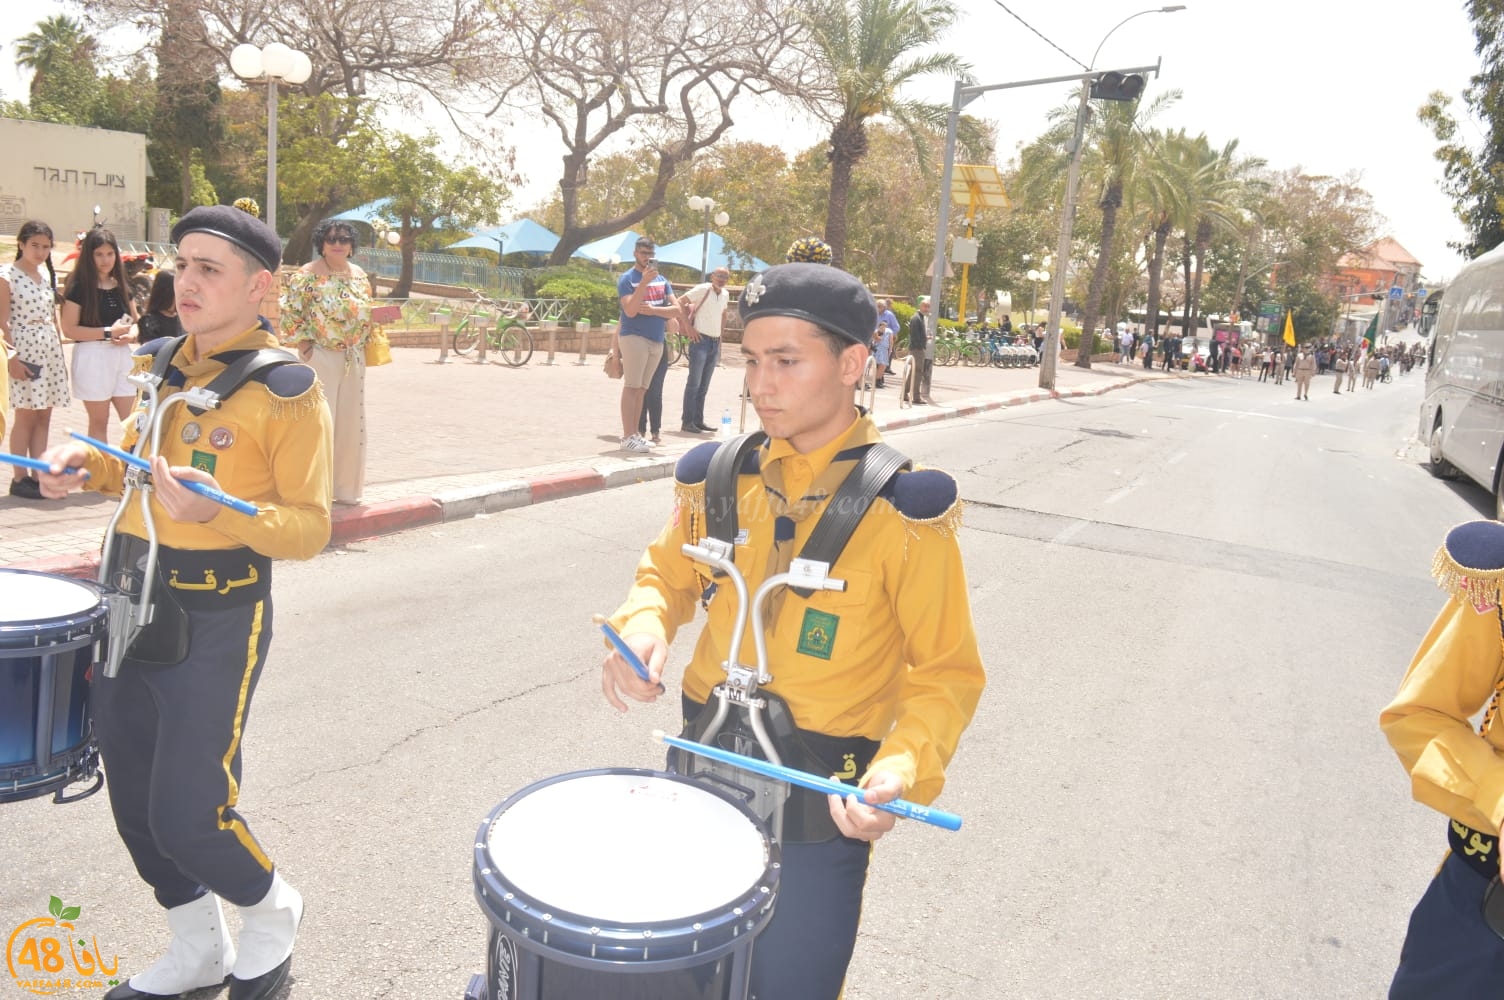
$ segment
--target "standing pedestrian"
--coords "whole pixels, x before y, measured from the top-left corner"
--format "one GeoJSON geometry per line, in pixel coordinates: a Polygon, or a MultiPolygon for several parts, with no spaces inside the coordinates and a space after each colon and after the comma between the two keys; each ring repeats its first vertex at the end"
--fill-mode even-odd
{"type": "MultiPolygon", "coordinates": [[[[139,875],[153,890],[173,935],[163,957],[107,992],[104,1000],[150,1000],[229,983],[228,1000],[266,1000],[285,986],[303,906],[301,896],[283,877],[239,810],[242,740],[272,637],[272,559],[314,557],[330,540],[329,416],[315,372],[283,350],[258,316],[259,305],[276,285],[282,243],[267,225],[229,206],[192,208],[173,228],[178,306],[187,341],[157,341],[166,382],[187,389],[205,387],[244,355],[267,351],[276,359],[223,395],[220,407],[199,413],[180,405],[167,410],[161,425],[161,450],[153,458],[149,516],[133,501],[119,513],[118,531],[103,558],[107,576],[140,589],[148,536],[159,540],[152,614],[114,673],[95,673],[92,688],[94,722],[115,824],[139,875]],[[233,513],[184,486],[185,481],[202,483],[255,504],[255,516],[233,513]],[[221,900],[240,908],[238,948],[227,931],[221,900]]],[[[43,495],[60,498],[77,485],[111,496],[123,492],[125,462],[74,440],[44,454],[54,471],[39,474],[43,495]],[[89,477],[63,472],[82,467],[89,477]]],[[[140,424],[127,421],[126,447],[133,445],[140,424]]]]}
{"type": "Polygon", "coordinates": [[[1296,383],[1296,398],[1308,401],[1310,384],[1317,373],[1318,365],[1314,354],[1302,350],[1294,363],[1293,370],[1296,383]]]}
{"type": "Polygon", "coordinates": [[[680,317],[680,309],[674,298],[670,284],[657,270],[654,240],[641,236],[634,246],[634,266],[623,273],[617,285],[621,313],[613,348],[623,364],[623,386],[620,400],[621,450],[637,453],[649,451],[652,446],[637,432],[647,392],[665,349],[666,320],[680,317]]]}
{"type": "Polygon", "coordinates": [[[686,382],[681,413],[681,430],[690,433],[711,432],[716,430],[706,422],[704,407],[711,378],[720,360],[723,319],[730,300],[728,286],[730,274],[727,268],[719,267],[711,272],[709,281],[695,286],[682,296],[689,318],[688,376],[686,382]]]}
{"type": "Polygon", "coordinates": [[[177,314],[174,287],[175,275],[171,270],[161,269],[154,277],[152,286],[144,312],[138,323],[138,342],[143,345],[160,338],[181,336],[183,332],[177,314]]]}
{"type": "Polygon", "coordinates": [[[315,258],[293,275],[280,300],[280,326],[284,340],[296,345],[300,357],[317,372],[333,419],[333,498],[336,503],[356,505],[363,499],[367,441],[364,404],[366,370],[365,343],[370,331],[371,287],[365,272],[352,261],[358,245],[354,227],[344,220],[326,219],[315,227],[311,237],[315,258]]]}
{"type": "MultiPolygon", "coordinates": [[[[668,352],[666,348],[661,354],[656,368],[651,378],[645,394],[637,429],[638,437],[647,437],[653,445],[661,445],[661,434],[663,403],[663,387],[669,365],[668,352]]],[[[666,325],[666,336],[678,336],[678,321],[669,318],[666,325]]]]}
{"type": "MultiPolygon", "coordinates": [[[[47,448],[52,409],[69,404],[68,375],[56,320],[56,279],[50,257],[54,242],[51,228],[39,221],[27,221],[18,230],[15,262],[0,268],[0,329],[4,335],[7,358],[7,392],[15,409],[11,437],[12,453],[39,459],[47,448]]],[[[9,495],[24,499],[42,499],[37,479],[18,465],[12,471],[9,495]]]]}
{"type": "MultiPolygon", "coordinates": [[[[758,457],[723,479],[710,466],[718,446],[708,442],[693,449],[676,464],[674,511],[639,563],[632,589],[610,620],[650,673],[643,681],[614,650],[602,662],[603,696],[618,710],[660,697],[670,638],[689,624],[702,603],[707,617],[683,676],[681,702],[687,739],[697,739],[715,711],[713,688],[724,680],[737,614],[736,592],[683,555],[683,544],[701,541],[711,512],[735,512],[737,561],[753,591],[773,574],[786,572],[817,528],[828,530],[848,476],[870,474],[867,453],[884,445],[872,419],[853,404],[853,391],[862,378],[877,314],[871,295],[854,275],[829,267],[785,263],[755,277],[740,300],[748,392],[766,435],[747,443],[758,457]]],[[[972,619],[958,536],[961,510],[955,480],[941,471],[896,472],[878,503],[864,503],[831,572],[849,583],[843,593],[776,591],[764,635],[757,637],[778,673],[757,691],[791,727],[774,726],[768,740],[787,766],[823,775],[837,774],[866,790],[868,802],[886,802],[900,796],[929,804],[943,788],[946,768],[986,684],[972,619]]],[[[838,799],[796,789],[784,805],[777,907],[752,952],[750,994],[771,1000],[837,1000],[855,946],[872,843],[894,827],[894,817],[853,798],[838,799]]],[[[733,707],[721,733],[752,732],[747,712],[733,707]]],[[[653,849],[673,851],[671,840],[653,849]]]]}
{"type": "Polygon", "coordinates": [[[908,324],[908,347],[913,361],[910,403],[917,405],[933,404],[930,391],[933,367],[932,354],[929,348],[930,330],[928,321],[931,305],[929,296],[919,298],[918,307],[908,324]]]}
{"type": "Polygon", "coordinates": [[[124,418],[135,402],[136,388],[127,380],[133,369],[132,346],[136,341],[135,310],[117,240],[108,229],[94,228],[84,235],[74,267],[65,284],[60,323],[64,337],[73,342],[73,381],[75,395],[82,401],[86,412],[89,436],[107,441],[112,407],[118,419],[124,418]]]}
{"type": "Polygon", "coordinates": [[[1333,394],[1341,394],[1341,386],[1344,378],[1346,362],[1333,351],[1330,367],[1334,375],[1333,394]]]}

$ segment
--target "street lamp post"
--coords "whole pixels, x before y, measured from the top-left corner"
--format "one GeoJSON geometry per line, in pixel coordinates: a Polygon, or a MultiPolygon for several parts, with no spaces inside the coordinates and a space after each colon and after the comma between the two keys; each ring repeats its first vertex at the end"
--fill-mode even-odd
{"type": "Polygon", "coordinates": [[[1038,283],[1050,281],[1051,276],[1049,270],[1040,270],[1030,269],[1025,277],[1033,283],[1033,292],[1031,300],[1030,315],[1029,321],[1032,326],[1034,322],[1034,315],[1037,305],[1038,283]]]}
{"type": "MultiPolygon", "coordinates": [[[[686,200],[691,211],[702,211],[704,215],[704,222],[702,240],[702,281],[708,280],[708,237],[712,219],[711,213],[717,204],[712,198],[692,195],[686,200]]],[[[729,215],[724,211],[715,214],[713,221],[718,226],[725,227],[729,222],[729,215]]]]}
{"type": "Polygon", "coordinates": [[[277,97],[279,81],[298,86],[311,77],[312,65],[308,55],[278,42],[274,42],[262,47],[247,43],[236,46],[230,56],[231,69],[241,78],[247,80],[264,80],[267,84],[267,173],[266,220],[275,230],[277,225],[277,97]]]}
{"type": "MultiPolygon", "coordinates": [[[[938,311],[945,270],[945,256],[955,152],[960,112],[970,101],[990,91],[1067,82],[1081,83],[1084,95],[1088,93],[1091,82],[1107,71],[1089,71],[1082,73],[989,85],[965,86],[959,81],[955,82],[952,105],[948,117],[932,269],[930,297],[938,311]]],[[[1040,367],[1039,386],[1053,390],[1055,379],[1055,359],[1058,352],[1058,314],[1051,323],[1050,340],[1040,367]]],[[[1124,68],[1111,71],[1122,74],[1150,73],[1159,74],[1161,65],[1155,65],[1124,68]]],[[[1056,283],[1060,290],[1054,297],[1057,303],[1063,295],[1063,269],[1056,272],[1056,283]]],[[[1067,239],[1055,262],[1058,268],[1067,257],[1069,247],[1067,239]]],[[[1072,169],[1079,173],[1079,156],[1073,156],[1072,169]]]]}
{"type": "MultiPolygon", "coordinates": [[[[1071,153],[1056,261],[1057,269],[1054,278],[1048,323],[1046,356],[1041,365],[1041,383],[1043,387],[1047,369],[1052,389],[1059,350],[1056,339],[1062,335],[1060,327],[1065,295],[1065,281],[1071,249],[1071,241],[1084,141],[1084,133],[1091,92],[1090,78],[1083,78],[1081,85],[1071,153]]],[[[1087,68],[1090,73],[1103,46],[1113,33],[1135,18],[1154,13],[1172,13],[1186,9],[1182,4],[1140,11],[1122,20],[1107,33],[1097,47],[1087,68]]],[[[1080,350],[1086,350],[1088,360],[1095,343],[1095,331],[1083,330],[1080,350]]]]}

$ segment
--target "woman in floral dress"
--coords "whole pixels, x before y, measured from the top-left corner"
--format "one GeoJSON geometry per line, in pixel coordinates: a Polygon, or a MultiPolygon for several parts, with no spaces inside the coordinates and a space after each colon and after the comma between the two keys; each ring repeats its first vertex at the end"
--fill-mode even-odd
{"type": "Polygon", "coordinates": [[[282,339],[296,345],[301,357],[318,372],[333,420],[333,498],[336,503],[356,504],[361,501],[364,486],[366,439],[364,416],[365,344],[372,290],[365,272],[352,262],[357,240],[352,226],[340,220],[324,220],[313,230],[312,241],[317,257],[294,274],[280,302],[280,323],[282,339]]]}
{"type": "MultiPolygon", "coordinates": [[[[9,396],[15,409],[10,451],[38,459],[47,448],[52,408],[69,404],[68,375],[56,319],[56,278],[51,261],[54,234],[44,222],[27,221],[17,233],[17,260],[0,268],[0,326],[6,346],[9,396]]],[[[29,499],[42,499],[36,479],[15,467],[9,495],[29,499]]]]}

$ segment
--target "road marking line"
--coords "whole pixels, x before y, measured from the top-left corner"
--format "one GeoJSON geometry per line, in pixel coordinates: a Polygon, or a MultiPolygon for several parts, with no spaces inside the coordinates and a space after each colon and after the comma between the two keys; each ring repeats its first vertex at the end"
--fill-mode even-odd
{"type": "Polygon", "coordinates": [[[1132,493],[1143,484],[1143,480],[1139,479],[1115,492],[1103,501],[1104,505],[1110,505],[1115,503],[1132,493]]]}
{"type": "Polygon", "coordinates": [[[1078,534],[1087,526],[1089,522],[1082,520],[1077,520],[1060,531],[1052,540],[1052,544],[1066,544],[1078,534]]]}

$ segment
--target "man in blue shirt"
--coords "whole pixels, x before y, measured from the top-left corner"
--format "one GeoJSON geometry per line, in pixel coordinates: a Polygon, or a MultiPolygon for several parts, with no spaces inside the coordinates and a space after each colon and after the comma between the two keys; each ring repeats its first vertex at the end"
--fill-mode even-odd
{"type": "Polygon", "coordinates": [[[649,451],[651,446],[637,431],[645,396],[664,349],[666,320],[671,317],[683,320],[681,309],[673,294],[671,284],[658,273],[654,257],[655,243],[643,236],[637,240],[634,250],[635,266],[621,276],[618,282],[621,316],[614,350],[623,363],[623,386],[620,404],[622,427],[621,449],[625,451],[639,453],[649,451]]]}

